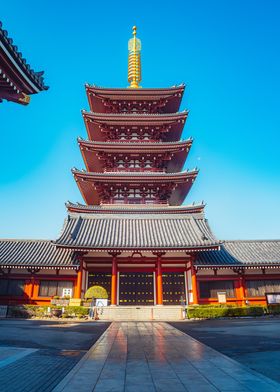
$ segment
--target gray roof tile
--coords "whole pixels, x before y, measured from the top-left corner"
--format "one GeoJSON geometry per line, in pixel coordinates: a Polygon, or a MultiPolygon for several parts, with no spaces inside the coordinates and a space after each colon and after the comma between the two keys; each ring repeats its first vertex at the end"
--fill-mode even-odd
{"type": "Polygon", "coordinates": [[[280,240],[247,240],[243,241],[225,241],[221,247],[221,251],[200,252],[197,256],[195,264],[198,266],[231,266],[276,265],[280,265],[280,240]]]}
{"type": "Polygon", "coordinates": [[[117,214],[112,215],[106,214],[85,214],[71,213],[66,220],[63,232],[60,237],[55,243],[59,246],[82,249],[110,250],[119,249],[145,249],[155,250],[205,248],[217,247],[219,243],[211,232],[203,214],[191,214],[179,215],[166,214],[164,215],[155,213],[144,216],[140,214],[117,214]]]}
{"type": "Polygon", "coordinates": [[[71,267],[76,268],[79,264],[79,263],[73,252],[67,249],[56,248],[50,240],[27,240],[5,239],[0,239],[0,267],[41,267],[71,267]]]}

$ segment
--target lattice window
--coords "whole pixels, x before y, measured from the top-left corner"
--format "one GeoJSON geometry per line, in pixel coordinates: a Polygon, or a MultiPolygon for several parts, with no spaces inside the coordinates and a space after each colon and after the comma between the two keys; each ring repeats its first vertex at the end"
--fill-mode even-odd
{"type": "Polygon", "coordinates": [[[41,280],[40,283],[39,292],[39,296],[45,297],[62,296],[63,292],[63,288],[66,288],[73,289],[73,282],[71,281],[66,281],[46,280],[41,280]]]}
{"type": "Polygon", "coordinates": [[[227,292],[226,293],[227,297],[231,298],[235,298],[234,281],[232,280],[223,280],[221,281],[203,281],[199,282],[200,296],[202,298],[217,298],[217,293],[221,291],[227,292]]]}
{"type": "Polygon", "coordinates": [[[280,292],[280,280],[249,280],[247,281],[246,282],[247,292],[247,296],[252,297],[266,296],[265,295],[265,293],[273,293],[280,292]]]}
{"type": "Polygon", "coordinates": [[[25,282],[24,280],[14,279],[0,279],[0,296],[23,296],[24,290],[24,286],[25,282]]]}

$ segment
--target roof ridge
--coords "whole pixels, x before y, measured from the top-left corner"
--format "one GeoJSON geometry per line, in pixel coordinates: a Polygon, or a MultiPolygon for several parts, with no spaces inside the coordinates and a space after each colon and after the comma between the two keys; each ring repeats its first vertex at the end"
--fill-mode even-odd
{"type": "Polygon", "coordinates": [[[78,137],[78,142],[83,142],[93,144],[108,145],[127,145],[131,146],[135,145],[140,146],[152,146],[156,145],[156,146],[160,145],[165,146],[168,144],[174,145],[177,144],[182,144],[186,143],[193,142],[193,138],[189,137],[188,139],[175,141],[169,141],[165,142],[161,141],[145,142],[140,141],[142,142],[136,141],[138,142],[124,141],[109,141],[111,142],[105,141],[97,141],[86,139],[85,139],[78,137]]]}
{"type": "Polygon", "coordinates": [[[48,239],[25,239],[19,238],[21,239],[15,238],[0,238],[0,242],[8,241],[12,241],[14,242],[18,241],[35,242],[51,242],[54,240],[48,239]]]}
{"type": "Polygon", "coordinates": [[[185,170],[178,172],[167,173],[165,172],[128,172],[130,171],[124,172],[113,172],[115,171],[109,172],[110,171],[104,172],[91,172],[83,170],[80,170],[76,168],[72,168],[72,173],[77,173],[97,175],[106,175],[104,176],[114,175],[115,177],[120,176],[126,176],[135,177],[140,176],[138,177],[153,176],[160,176],[165,177],[175,175],[177,175],[192,174],[200,171],[196,168],[189,170],[185,170]]]}
{"type": "Polygon", "coordinates": [[[132,113],[101,113],[90,111],[83,109],[81,114],[86,114],[95,115],[103,117],[153,117],[166,117],[175,116],[188,115],[189,111],[190,110],[185,110],[176,112],[166,113],[138,113],[140,112],[132,113]]]}
{"type": "Polygon", "coordinates": [[[239,240],[221,240],[225,242],[223,243],[229,243],[229,242],[233,243],[242,242],[244,243],[249,242],[247,243],[252,242],[280,242],[280,239],[243,239],[239,240]]]}
{"type": "MultiPolygon", "coordinates": [[[[148,91],[158,90],[161,91],[168,90],[172,90],[185,89],[186,86],[185,83],[182,83],[178,85],[174,85],[170,87],[161,87],[151,88],[153,87],[147,88],[141,88],[141,90],[137,89],[136,90],[142,92],[147,90],[148,91]]],[[[118,91],[120,90],[130,92],[128,91],[135,90],[135,89],[128,89],[123,87],[117,88],[118,87],[113,88],[107,87],[98,86],[93,84],[86,83],[85,86],[89,88],[93,88],[101,90],[114,91],[118,91]]]]}

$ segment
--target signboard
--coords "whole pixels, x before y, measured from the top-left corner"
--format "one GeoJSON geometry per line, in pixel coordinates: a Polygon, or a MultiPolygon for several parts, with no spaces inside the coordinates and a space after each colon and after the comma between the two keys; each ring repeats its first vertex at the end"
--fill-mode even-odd
{"type": "Polygon", "coordinates": [[[71,299],[72,295],[72,289],[70,288],[63,288],[62,296],[63,298],[66,297],[70,297],[71,299]]]}
{"type": "Polygon", "coordinates": [[[226,292],[217,292],[217,296],[218,300],[219,303],[224,304],[227,302],[226,292]]]}
{"type": "Polygon", "coordinates": [[[81,299],[74,298],[70,298],[69,305],[70,306],[81,306],[81,299]]]}
{"type": "Polygon", "coordinates": [[[267,304],[270,305],[280,305],[280,293],[268,293],[264,294],[266,295],[267,304]]]}
{"type": "Polygon", "coordinates": [[[96,307],[99,307],[108,306],[108,299],[96,299],[96,307]]]}
{"type": "Polygon", "coordinates": [[[7,314],[7,312],[8,306],[6,305],[0,305],[0,318],[6,318],[7,314]]]}

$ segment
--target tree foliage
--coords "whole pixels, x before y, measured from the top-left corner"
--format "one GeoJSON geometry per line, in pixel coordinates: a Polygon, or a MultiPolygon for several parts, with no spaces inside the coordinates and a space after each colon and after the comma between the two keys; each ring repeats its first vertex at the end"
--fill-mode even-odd
{"type": "Polygon", "coordinates": [[[93,299],[91,298],[100,299],[108,299],[108,295],[107,291],[104,287],[95,285],[96,286],[92,286],[86,291],[85,296],[86,299],[93,299]]]}

